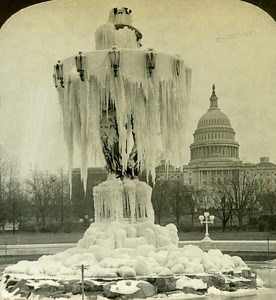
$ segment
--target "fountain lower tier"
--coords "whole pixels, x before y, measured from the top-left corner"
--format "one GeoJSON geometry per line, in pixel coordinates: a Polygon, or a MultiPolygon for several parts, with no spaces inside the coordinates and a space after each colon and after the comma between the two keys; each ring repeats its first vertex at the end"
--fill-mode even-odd
{"type": "Polygon", "coordinates": [[[78,277],[80,273],[78,267],[82,264],[89,267],[86,271],[86,276],[96,278],[111,278],[145,276],[171,276],[174,274],[200,274],[206,272],[214,274],[226,271],[239,273],[243,269],[247,267],[245,263],[240,258],[235,256],[223,255],[220,250],[211,250],[204,252],[196,246],[188,245],[178,249],[178,239],[176,227],[172,224],[163,227],[150,222],[130,224],[124,223],[111,222],[109,223],[93,223],[86,231],[83,238],[79,241],[76,247],[54,255],[43,256],[37,261],[21,261],[14,265],[8,266],[5,270],[5,274],[9,274],[13,276],[19,276],[40,278],[51,277],[55,278],[78,277]]]}
{"type": "Polygon", "coordinates": [[[211,250],[204,252],[198,247],[191,245],[187,245],[182,248],[177,247],[179,240],[176,226],[172,224],[165,226],[156,225],[153,221],[154,217],[151,201],[151,187],[142,181],[126,179],[122,180],[110,175],[108,180],[93,189],[96,215],[96,222],[90,225],[82,238],[75,247],[54,255],[44,255],[36,261],[20,261],[16,264],[5,268],[2,280],[8,279],[6,286],[6,290],[11,282],[16,285],[11,289],[15,291],[18,285],[21,294],[29,291],[28,285],[34,286],[34,293],[45,295],[45,290],[51,294],[52,289],[59,287],[60,293],[73,292],[64,287],[70,282],[80,291],[79,279],[81,275],[81,265],[85,270],[85,276],[98,292],[100,283],[95,283],[95,279],[102,282],[101,287],[104,295],[113,297],[108,290],[116,288],[116,294],[125,294],[118,289],[122,284],[126,288],[133,287],[138,290],[139,284],[146,285],[146,289],[151,289],[151,296],[156,293],[178,290],[184,290],[192,284],[195,290],[200,289],[206,292],[208,287],[212,286],[224,290],[232,290],[229,281],[237,280],[242,282],[239,288],[245,286],[255,289],[256,281],[241,258],[222,254],[220,250],[211,250]],[[133,282],[122,280],[128,278],[136,279],[133,282]],[[248,273],[248,278],[242,277],[248,273]],[[44,290],[38,287],[44,285],[44,290]],[[141,279],[147,281],[141,283],[141,279]]]}

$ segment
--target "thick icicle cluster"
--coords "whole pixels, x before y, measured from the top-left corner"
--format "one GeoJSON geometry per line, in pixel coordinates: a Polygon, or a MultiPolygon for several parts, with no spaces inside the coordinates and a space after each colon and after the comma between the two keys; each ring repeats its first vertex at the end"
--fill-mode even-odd
{"type": "Polygon", "coordinates": [[[37,261],[21,261],[14,265],[6,267],[4,274],[24,274],[24,279],[28,276],[39,278],[44,278],[48,276],[61,277],[79,276],[80,271],[78,267],[82,264],[88,267],[86,274],[87,277],[107,278],[145,276],[170,276],[174,274],[197,274],[206,272],[215,273],[219,273],[225,271],[232,271],[236,272],[247,267],[245,263],[238,257],[231,257],[228,255],[223,255],[220,250],[211,250],[204,252],[196,246],[188,245],[178,249],[178,239],[176,227],[172,224],[162,227],[151,222],[132,224],[114,223],[95,223],[91,224],[76,247],[54,255],[43,256],[37,261]]]}
{"type": "Polygon", "coordinates": [[[140,44],[137,40],[136,34],[134,30],[130,30],[128,27],[124,27],[117,31],[113,23],[107,23],[98,28],[95,34],[96,44],[96,50],[100,50],[110,48],[110,47],[115,45],[121,48],[131,48],[133,49],[140,48],[140,44]]]}
{"type": "Polygon", "coordinates": [[[144,182],[142,182],[137,179],[132,180],[128,179],[120,180],[111,175],[108,180],[103,182],[93,189],[95,216],[95,222],[122,222],[127,221],[131,223],[149,221],[154,222],[154,212],[152,207],[151,198],[152,188],[144,182]]]}
{"type": "Polygon", "coordinates": [[[138,163],[154,176],[154,172],[156,164],[156,156],[161,147],[163,151],[163,158],[175,166],[180,166],[184,164],[183,149],[185,134],[185,126],[190,78],[191,72],[185,66],[184,62],[179,57],[155,52],[156,58],[155,67],[150,75],[146,62],[146,50],[119,49],[120,55],[120,64],[115,75],[110,60],[110,50],[104,50],[96,51],[85,54],[84,82],[81,78],[76,66],[74,56],[62,62],[63,66],[63,87],[59,84],[58,89],[63,118],[64,131],[69,155],[69,166],[72,168],[74,144],[80,145],[82,160],[82,177],[86,179],[86,171],[89,151],[95,158],[102,157],[100,127],[100,118],[107,118],[111,107],[115,107],[118,130],[120,155],[122,159],[122,169],[127,168],[129,150],[129,145],[133,144],[133,135],[134,133],[138,157],[138,163]]]}

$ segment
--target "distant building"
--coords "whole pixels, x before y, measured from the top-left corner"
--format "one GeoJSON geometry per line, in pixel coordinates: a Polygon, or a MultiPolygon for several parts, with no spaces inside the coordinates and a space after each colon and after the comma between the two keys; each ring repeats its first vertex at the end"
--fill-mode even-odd
{"type": "Polygon", "coordinates": [[[210,106],[206,113],[201,117],[194,133],[194,141],[190,146],[190,160],[189,164],[183,167],[183,179],[185,184],[193,186],[199,189],[212,186],[213,184],[227,181],[233,173],[239,171],[250,172],[261,181],[267,181],[266,187],[270,190],[275,190],[276,184],[276,164],[270,163],[268,157],[261,157],[260,163],[256,164],[250,163],[243,163],[239,158],[239,144],[235,139],[235,132],[228,117],[218,108],[218,98],[215,92],[215,85],[213,85],[212,92],[210,99],[210,106]]]}

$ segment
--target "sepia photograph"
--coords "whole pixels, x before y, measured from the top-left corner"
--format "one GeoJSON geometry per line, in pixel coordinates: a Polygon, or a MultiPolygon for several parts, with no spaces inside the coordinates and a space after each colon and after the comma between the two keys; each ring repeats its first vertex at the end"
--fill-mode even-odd
{"type": "Polygon", "coordinates": [[[2,0],[0,20],[0,299],[94,299],[200,299],[263,300],[272,299],[276,289],[276,0],[138,0],[2,0]]]}

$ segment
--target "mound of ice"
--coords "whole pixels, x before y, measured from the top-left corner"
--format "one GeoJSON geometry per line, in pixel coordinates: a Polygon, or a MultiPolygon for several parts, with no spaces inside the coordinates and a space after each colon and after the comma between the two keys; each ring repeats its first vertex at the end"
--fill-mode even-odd
{"type": "Polygon", "coordinates": [[[5,269],[5,273],[10,274],[25,274],[31,276],[58,276],[62,277],[75,276],[79,276],[80,272],[79,266],[82,264],[89,267],[86,271],[86,276],[98,278],[112,278],[121,277],[126,278],[140,276],[170,276],[174,274],[197,274],[206,272],[237,271],[247,266],[240,258],[222,254],[220,250],[210,250],[206,252],[195,246],[187,245],[182,248],[178,248],[177,228],[171,224],[164,227],[149,222],[132,224],[111,222],[113,223],[94,223],[89,227],[76,247],[54,255],[42,256],[39,260],[34,262],[28,261],[21,261],[14,265],[9,266],[5,269]]]}

